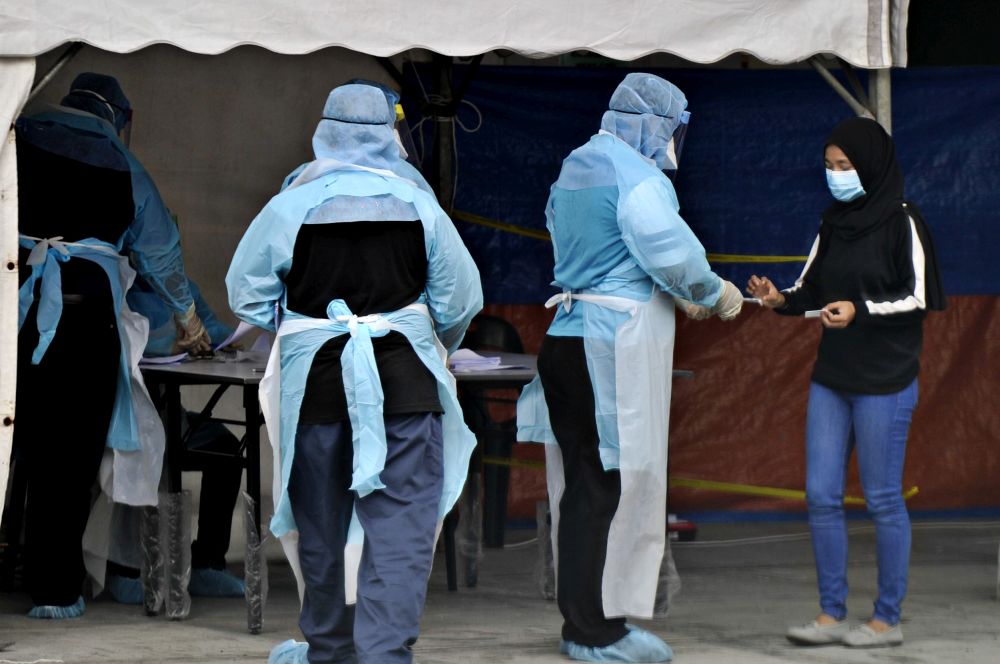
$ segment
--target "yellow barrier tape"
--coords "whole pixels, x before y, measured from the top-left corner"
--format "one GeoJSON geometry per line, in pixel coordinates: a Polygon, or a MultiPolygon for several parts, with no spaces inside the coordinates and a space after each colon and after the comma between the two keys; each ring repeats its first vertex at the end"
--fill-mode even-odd
{"type": "Polygon", "coordinates": [[[707,258],[710,263],[766,263],[770,264],[777,263],[794,263],[805,262],[808,256],[749,255],[708,253],[707,258]]]}
{"type": "Polygon", "coordinates": [[[511,233],[545,241],[551,241],[550,235],[545,231],[533,229],[490,219],[459,210],[452,210],[451,217],[459,220],[500,230],[511,233]]]}
{"type": "MultiPolygon", "coordinates": [[[[551,241],[550,235],[545,231],[529,228],[491,219],[460,210],[453,210],[451,214],[452,218],[466,222],[491,228],[514,234],[544,241],[551,241]]],[[[727,254],[711,253],[706,255],[710,263],[775,263],[806,262],[807,256],[776,256],[727,254]]]]}
{"type": "MultiPolygon", "coordinates": [[[[699,489],[800,501],[804,501],[806,497],[805,491],[772,487],[748,485],[707,480],[699,480],[676,477],[669,477],[669,485],[674,488],[690,488],[699,489]]],[[[521,468],[544,469],[545,465],[544,461],[497,457],[484,455],[483,460],[484,464],[521,468]]],[[[845,496],[843,503],[853,505],[865,505],[864,497],[853,496],[845,496]]],[[[903,492],[903,500],[908,500],[919,493],[919,488],[914,486],[903,492]]]]}
{"type": "Polygon", "coordinates": [[[506,458],[483,455],[483,464],[536,469],[545,469],[545,461],[528,460],[512,458],[508,459],[506,458]]]}
{"type": "MultiPolygon", "coordinates": [[[[722,492],[778,498],[792,500],[805,500],[805,491],[770,487],[765,487],[731,483],[706,480],[696,480],[684,478],[669,477],[669,485],[675,488],[690,488],[711,490],[722,492]]],[[[855,496],[845,496],[844,504],[865,505],[864,498],[855,496]]],[[[919,488],[914,486],[903,493],[904,500],[908,500],[919,492],[919,488]]]]}

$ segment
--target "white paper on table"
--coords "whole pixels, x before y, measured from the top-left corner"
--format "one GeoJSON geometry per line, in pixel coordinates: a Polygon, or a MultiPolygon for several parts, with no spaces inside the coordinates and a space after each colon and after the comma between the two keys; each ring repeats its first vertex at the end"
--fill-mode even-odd
{"type": "Polygon", "coordinates": [[[480,355],[468,349],[458,349],[449,359],[448,364],[451,369],[458,372],[467,371],[476,371],[491,370],[500,368],[500,358],[495,356],[491,357],[480,355]]]}
{"type": "Polygon", "coordinates": [[[143,356],[138,363],[141,365],[153,365],[172,364],[180,362],[184,360],[189,356],[188,353],[182,353],[177,355],[161,357],[149,357],[143,356]]]}
{"type": "Polygon", "coordinates": [[[235,331],[221,343],[213,345],[213,350],[217,350],[236,343],[250,332],[255,329],[255,326],[240,321],[235,331]]]}

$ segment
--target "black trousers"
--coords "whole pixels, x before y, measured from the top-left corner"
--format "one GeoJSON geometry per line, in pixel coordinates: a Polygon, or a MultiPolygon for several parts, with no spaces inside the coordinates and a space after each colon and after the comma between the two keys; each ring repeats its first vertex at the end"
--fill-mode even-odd
{"type": "Polygon", "coordinates": [[[602,583],[610,524],[617,509],[621,493],[620,472],[604,470],[599,453],[592,384],[587,369],[583,338],[546,336],[538,360],[538,371],[543,388],[553,430],[563,457],[565,480],[565,491],[559,504],[557,599],[564,621],[561,638],[586,646],[603,647],[618,641],[628,633],[624,618],[607,619],[603,612],[602,583]]]}
{"type": "Polygon", "coordinates": [[[107,297],[89,296],[81,303],[66,303],[55,335],[40,365],[31,365],[31,357],[39,340],[34,306],[29,313],[18,337],[18,365],[14,444],[18,450],[19,466],[16,472],[26,472],[28,477],[25,522],[25,561],[27,588],[35,605],[69,606],[80,597],[85,576],[81,541],[91,507],[92,490],[104,451],[116,393],[120,351],[120,342],[109,289],[107,297]]]}

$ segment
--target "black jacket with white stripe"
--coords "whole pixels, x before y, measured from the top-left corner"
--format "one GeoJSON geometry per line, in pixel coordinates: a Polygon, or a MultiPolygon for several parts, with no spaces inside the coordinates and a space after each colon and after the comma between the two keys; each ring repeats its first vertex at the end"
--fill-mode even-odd
{"type": "Polygon", "coordinates": [[[887,394],[902,390],[917,377],[922,346],[922,324],[928,308],[943,309],[943,299],[930,237],[919,213],[904,206],[905,214],[896,215],[860,237],[847,240],[822,223],[802,274],[793,287],[783,291],[787,303],[778,313],[786,315],[799,315],[837,301],[852,301],[856,311],[854,322],[842,329],[824,328],[811,380],[832,389],[864,394],[887,394]],[[930,280],[930,305],[928,305],[928,284],[930,280]]]}

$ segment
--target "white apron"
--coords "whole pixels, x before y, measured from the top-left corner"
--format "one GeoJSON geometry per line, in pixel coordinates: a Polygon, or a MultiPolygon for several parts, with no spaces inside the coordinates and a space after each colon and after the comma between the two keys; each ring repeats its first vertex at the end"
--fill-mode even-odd
{"type": "MultiPolygon", "coordinates": [[[[675,321],[673,299],[656,288],[650,299],[644,302],[618,296],[576,293],[563,293],[552,298],[545,306],[572,306],[571,300],[577,300],[631,315],[615,330],[614,357],[593,357],[588,351],[588,362],[596,398],[598,381],[614,380],[616,388],[617,429],[620,445],[618,466],[621,474],[621,499],[610,526],[602,587],[604,613],[607,618],[626,616],[652,619],[665,542],[667,518],[667,450],[675,321]]],[[[558,561],[558,539],[559,505],[565,486],[561,451],[554,438],[543,433],[549,428],[540,384],[537,380],[526,389],[518,410],[519,438],[546,441],[547,482],[552,516],[552,542],[554,557],[558,561]]]]}
{"type": "MultiPolygon", "coordinates": [[[[330,321],[326,319],[296,319],[282,321],[278,328],[264,375],[259,386],[259,399],[273,453],[273,466],[274,470],[272,488],[275,510],[283,491],[281,470],[282,464],[280,437],[281,407],[281,338],[287,335],[328,326],[330,321]]],[[[345,548],[344,573],[345,600],[347,604],[356,604],[357,580],[363,548],[364,531],[355,512],[352,516],[345,548]]],[[[291,530],[279,538],[296,580],[300,602],[304,597],[304,581],[298,554],[299,535],[297,530],[291,530]]],[[[358,322],[366,324],[373,329],[397,329],[386,318],[376,315],[358,317],[358,322]]],[[[403,309],[418,311],[425,316],[430,317],[426,304],[411,304],[403,309]]],[[[435,344],[442,362],[446,364],[446,350],[435,337],[435,344]]],[[[441,521],[438,522],[437,533],[441,531],[441,521]]]]}

